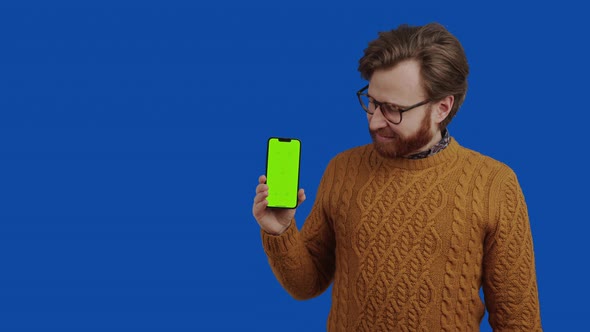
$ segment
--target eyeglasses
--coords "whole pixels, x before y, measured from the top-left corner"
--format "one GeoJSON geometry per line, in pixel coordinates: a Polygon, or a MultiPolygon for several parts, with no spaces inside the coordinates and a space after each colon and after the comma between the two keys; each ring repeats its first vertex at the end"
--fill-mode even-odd
{"type": "Polygon", "coordinates": [[[408,107],[404,108],[394,104],[383,102],[376,101],[373,97],[369,96],[367,92],[369,85],[367,85],[355,93],[359,101],[364,111],[371,115],[373,115],[376,109],[380,108],[381,111],[386,120],[394,124],[399,124],[402,120],[402,113],[406,112],[410,110],[426,104],[430,102],[430,99],[428,99],[408,107]]]}

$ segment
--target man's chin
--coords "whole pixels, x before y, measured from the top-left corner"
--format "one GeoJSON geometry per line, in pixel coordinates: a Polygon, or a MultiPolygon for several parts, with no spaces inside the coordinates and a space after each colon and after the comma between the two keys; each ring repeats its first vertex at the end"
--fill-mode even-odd
{"type": "Polygon", "coordinates": [[[385,143],[374,140],[373,143],[375,149],[379,154],[380,155],[385,158],[392,159],[398,158],[400,157],[398,151],[395,147],[396,146],[391,146],[395,143],[385,143]]]}
{"type": "Polygon", "coordinates": [[[373,136],[373,138],[374,142],[378,142],[384,144],[391,144],[397,141],[397,137],[395,136],[384,136],[377,133],[376,132],[373,136]]]}

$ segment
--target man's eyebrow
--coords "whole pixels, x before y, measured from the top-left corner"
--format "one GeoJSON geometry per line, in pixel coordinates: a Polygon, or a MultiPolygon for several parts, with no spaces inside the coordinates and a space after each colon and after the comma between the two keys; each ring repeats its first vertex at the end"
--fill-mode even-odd
{"type": "Polygon", "coordinates": [[[403,109],[407,107],[409,106],[403,106],[396,103],[388,102],[383,102],[378,100],[369,94],[367,90],[367,96],[368,96],[377,102],[381,104],[389,104],[399,108],[403,109]]]}

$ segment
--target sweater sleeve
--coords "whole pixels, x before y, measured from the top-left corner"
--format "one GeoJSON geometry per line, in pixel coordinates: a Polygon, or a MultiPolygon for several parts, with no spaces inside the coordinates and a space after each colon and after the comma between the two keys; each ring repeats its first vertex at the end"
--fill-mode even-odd
{"type": "Polygon", "coordinates": [[[532,236],[526,203],[515,174],[511,169],[507,168],[498,174],[491,189],[489,223],[485,238],[483,266],[483,287],[486,306],[489,313],[489,322],[494,331],[542,331],[532,236]]]}
{"type": "Polygon", "coordinates": [[[280,283],[294,298],[302,300],[312,298],[319,295],[326,290],[332,281],[335,269],[335,238],[327,207],[330,187],[334,175],[332,161],[328,166],[321,180],[313,207],[300,232],[294,220],[286,231],[282,234],[277,236],[261,231],[263,246],[273,272],[280,283]]]}

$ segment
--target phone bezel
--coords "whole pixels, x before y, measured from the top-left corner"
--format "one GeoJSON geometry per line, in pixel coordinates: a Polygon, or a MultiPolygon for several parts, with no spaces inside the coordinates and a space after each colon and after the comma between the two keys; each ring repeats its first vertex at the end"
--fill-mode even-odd
{"type": "Polygon", "coordinates": [[[300,182],[301,164],[301,156],[302,144],[300,139],[292,137],[283,137],[273,136],[268,138],[267,142],[266,165],[265,174],[268,182],[269,159],[271,151],[270,152],[271,140],[277,140],[280,142],[285,142],[298,141],[298,150],[297,179],[297,188],[295,191],[295,206],[286,206],[268,205],[269,208],[275,208],[290,209],[298,207],[298,194],[300,182]]]}

